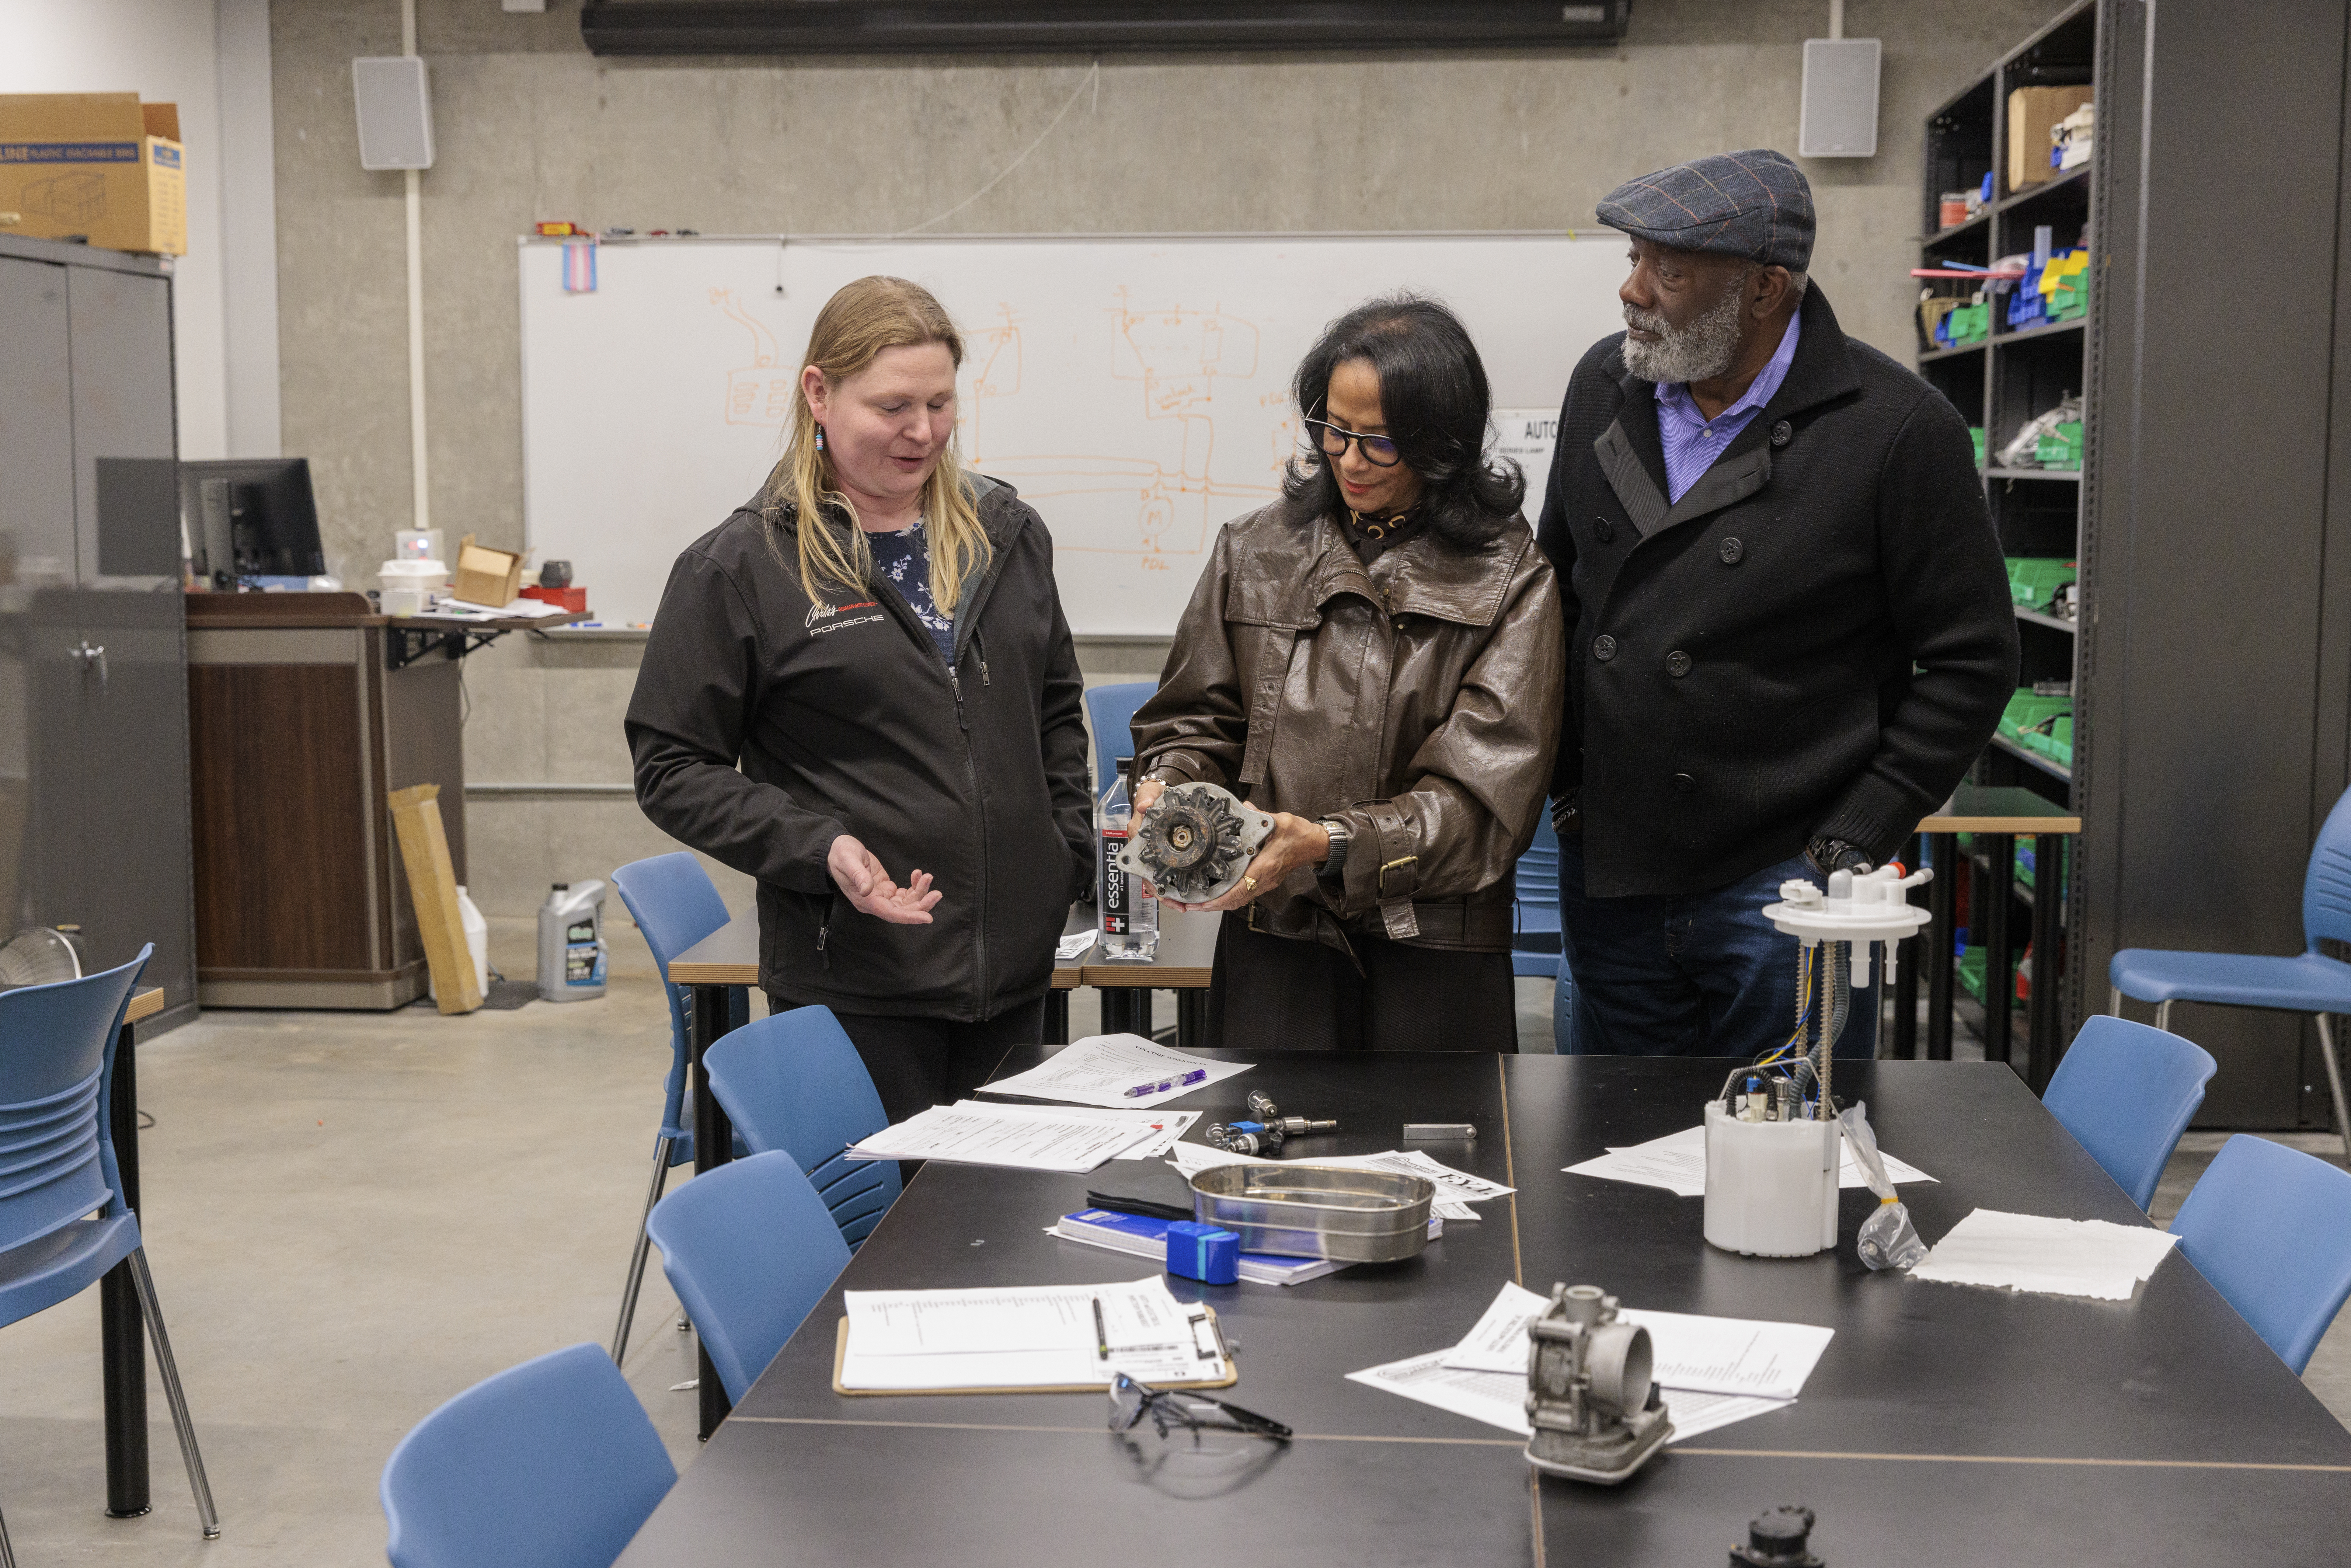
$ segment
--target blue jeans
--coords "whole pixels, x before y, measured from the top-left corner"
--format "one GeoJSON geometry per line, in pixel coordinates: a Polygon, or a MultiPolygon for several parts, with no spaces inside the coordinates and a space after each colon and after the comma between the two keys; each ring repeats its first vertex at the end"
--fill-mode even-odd
{"type": "MultiPolygon", "coordinates": [[[[1573,1051],[1580,1054],[1672,1055],[1748,1057],[1783,1044],[1793,1031],[1799,983],[1796,938],[1778,931],[1760,912],[1787,879],[1822,880],[1801,856],[1759,871],[1722,887],[1688,894],[1585,897],[1581,841],[1571,836],[1561,841],[1561,896],[1563,955],[1574,978],[1573,1051]]],[[[1855,989],[1847,1021],[1834,1051],[1839,1059],[1874,1056],[1879,989],[1855,989]]]]}

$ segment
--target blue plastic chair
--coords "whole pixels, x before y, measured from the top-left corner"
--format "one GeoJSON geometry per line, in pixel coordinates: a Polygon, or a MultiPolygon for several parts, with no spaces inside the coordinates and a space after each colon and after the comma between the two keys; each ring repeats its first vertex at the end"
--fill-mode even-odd
{"type": "MultiPolygon", "coordinates": [[[[660,973],[665,977],[672,959],[727,924],[729,914],[707,874],[691,853],[680,851],[632,862],[615,870],[611,879],[646,941],[660,973]]],[[[664,983],[671,1020],[672,1063],[665,1082],[662,1122],[656,1136],[648,1194],[633,1246],[611,1353],[616,1365],[623,1359],[649,1251],[643,1222],[662,1196],[670,1168],[694,1161],[695,1150],[687,1091],[689,1054],[685,987],[664,983]]]]}
{"type": "Polygon", "coordinates": [[[390,1527],[387,1554],[394,1568],[608,1568],[673,1487],[677,1474],[658,1435],[619,1370],[596,1346],[583,1343],[505,1370],[442,1405],[402,1438],[385,1465],[379,1493],[390,1527]]]}
{"type": "Polygon", "coordinates": [[[2187,1197],[2170,1227],[2185,1257],[2299,1376],[2351,1291],[2351,1174],[2308,1155],[2258,1137],[2231,1137],[2187,1197]]]}
{"type": "Polygon", "coordinates": [[[1560,886],[1560,846],[1547,812],[1541,816],[1533,840],[1516,864],[1512,968],[1514,977],[1556,977],[1563,967],[1560,886]]]}
{"type": "Polygon", "coordinates": [[[1098,798],[1108,787],[1114,775],[1117,758],[1134,755],[1132,723],[1135,711],[1158,689],[1156,682],[1140,682],[1095,686],[1085,691],[1084,701],[1095,744],[1095,768],[1094,792],[1098,798]]]}
{"type": "Polygon", "coordinates": [[[2148,1207],[2166,1163],[2205,1094],[2205,1087],[2217,1071],[2215,1061],[2199,1047],[2168,1032],[2116,1018],[2100,1016],[2087,1019],[2061,1061],[2043,1094],[2043,1104],[2143,1211],[2148,1207]]]}
{"type": "Polygon", "coordinates": [[[778,1151],[747,1156],[702,1174],[658,1204],[647,1227],[663,1253],[664,1272],[688,1311],[730,1401],[738,1402],[849,1262],[850,1251],[833,1218],[791,1154],[778,1151]]]}
{"type": "MultiPolygon", "coordinates": [[[[129,999],[152,945],[125,966],[78,979],[0,991],[0,1328],[14,1323],[78,1295],[126,1259],[161,1375],[205,1539],[217,1538],[220,1526],[147,1260],[138,1217],[124,1204],[108,1115],[117,1040],[129,999]]],[[[0,1563],[13,1561],[0,1526],[0,1563]]]]}
{"type": "Polygon", "coordinates": [[[2351,965],[2327,957],[2318,949],[2322,940],[2351,941],[2351,791],[2346,791],[2325,821],[2308,862],[2302,905],[2306,951],[2290,957],[2132,948],[2116,952],[2110,962],[2110,1012],[2119,1015],[2123,997],[2158,1003],[2156,1027],[2168,1030],[2171,1007],[2178,1001],[2310,1012],[2316,1017],[2338,1133],[2351,1159],[2351,1105],[2347,1103],[2328,1013],[2351,1013],[2351,965]]]}
{"type": "Polygon", "coordinates": [[[712,1092],[751,1151],[789,1153],[814,1186],[853,1252],[901,1192],[900,1168],[894,1160],[854,1162],[844,1157],[846,1148],[888,1125],[888,1116],[857,1050],[829,1007],[807,1006],[770,1016],[724,1036],[705,1052],[705,1066],[712,1092]]]}

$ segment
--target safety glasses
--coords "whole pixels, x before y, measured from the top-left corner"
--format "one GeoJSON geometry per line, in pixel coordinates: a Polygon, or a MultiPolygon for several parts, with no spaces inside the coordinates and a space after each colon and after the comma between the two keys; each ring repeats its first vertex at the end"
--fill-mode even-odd
{"type": "Polygon", "coordinates": [[[1148,1415],[1162,1438],[1174,1427],[1228,1429],[1285,1441],[1293,1435],[1290,1427],[1269,1418],[1206,1396],[1155,1389],[1122,1373],[1114,1375],[1109,1392],[1108,1427],[1113,1434],[1131,1431],[1148,1415]]]}

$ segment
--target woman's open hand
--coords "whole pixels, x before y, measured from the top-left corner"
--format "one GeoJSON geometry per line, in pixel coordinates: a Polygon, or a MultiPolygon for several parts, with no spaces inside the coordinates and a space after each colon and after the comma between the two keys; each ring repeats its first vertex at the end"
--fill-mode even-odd
{"type": "Polygon", "coordinates": [[[932,924],[931,909],[940,901],[941,894],[932,888],[931,875],[916,869],[904,887],[894,883],[878,859],[853,836],[844,833],[833,840],[828,854],[828,869],[834,881],[856,909],[891,924],[917,925],[932,924]]]}
{"type": "Polygon", "coordinates": [[[1329,833],[1320,823],[1286,812],[1274,813],[1272,829],[1246,870],[1242,880],[1214,901],[1199,904],[1186,904],[1167,900],[1173,907],[1188,912],[1221,912],[1238,909],[1276,890],[1293,870],[1323,862],[1330,852],[1329,833]]]}

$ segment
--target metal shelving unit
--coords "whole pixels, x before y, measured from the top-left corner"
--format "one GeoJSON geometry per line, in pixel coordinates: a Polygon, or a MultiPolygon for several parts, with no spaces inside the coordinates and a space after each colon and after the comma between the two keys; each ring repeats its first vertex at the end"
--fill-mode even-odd
{"type": "MultiPolygon", "coordinates": [[[[2057,252],[2090,243],[2095,162],[2017,190],[2007,187],[2007,100],[2016,88],[2091,84],[2096,74],[2098,20],[2096,0],[2076,0],[1928,117],[1924,154],[1920,266],[1963,263],[1987,267],[2001,257],[2032,251],[2034,227],[2049,225],[2057,252]],[[1965,223],[1936,229],[1941,193],[1978,187],[1988,172],[1994,177],[1992,198],[1965,223]]],[[[1999,468],[1998,455],[2026,422],[2088,386],[2086,319],[2010,332],[2000,319],[2007,297],[1998,296],[1991,337],[1959,348],[1934,349],[1919,329],[1918,371],[1985,434],[1986,463],[1980,475],[2004,554],[2082,557],[2082,475],[2077,471],[1999,468]]],[[[2020,606],[2016,612],[2022,650],[2019,685],[2061,680],[2074,685],[2075,747],[2080,747],[2085,727],[2076,622],[2058,615],[2020,606]]],[[[1977,783],[2023,786],[2063,806],[2077,806],[2069,767],[2000,737],[1988,747],[1973,771],[1977,783]]],[[[1973,926],[1986,927],[1988,901],[2004,895],[2015,902],[2005,929],[2021,936],[2030,928],[2029,902],[2012,877],[2000,877],[1980,858],[1967,868],[1973,926]]],[[[2061,998],[2057,1037],[2068,1040],[2081,1011],[2079,997],[2061,998]]],[[[2068,901],[2063,935],[2068,950],[2078,942],[2079,901],[2068,901]]],[[[2035,976],[2064,976],[2068,967],[2035,954],[2035,976]]],[[[2093,587],[2085,571],[2078,580],[2077,602],[2092,604],[2093,587]]],[[[2088,438],[2097,413],[2085,396],[2085,436],[2088,438]]]]}

